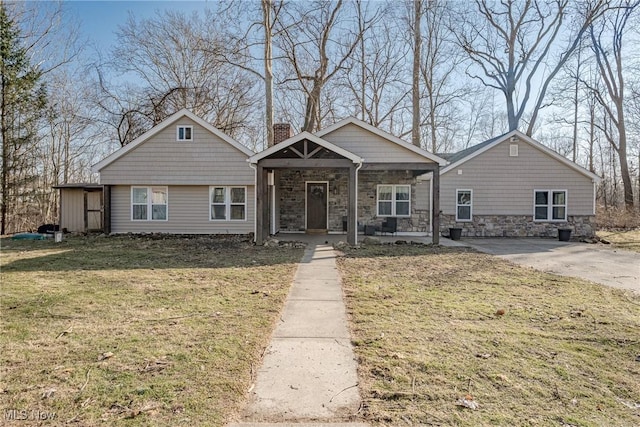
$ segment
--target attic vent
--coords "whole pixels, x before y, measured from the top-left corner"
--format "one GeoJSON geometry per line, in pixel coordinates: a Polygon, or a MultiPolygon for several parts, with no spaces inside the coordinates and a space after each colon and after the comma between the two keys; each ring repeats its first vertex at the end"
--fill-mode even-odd
{"type": "Polygon", "coordinates": [[[518,145],[516,144],[510,144],[509,151],[510,158],[511,157],[517,157],[518,155],[518,145]]]}

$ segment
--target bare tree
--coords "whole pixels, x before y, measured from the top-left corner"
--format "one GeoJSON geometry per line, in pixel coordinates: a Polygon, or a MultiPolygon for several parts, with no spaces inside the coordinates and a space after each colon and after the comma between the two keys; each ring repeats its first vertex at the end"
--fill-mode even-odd
{"type": "Polygon", "coordinates": [[[467,70],[469,76],[480,81],[484,85],[499,91],[504,95],[510,131],[518,128],[525,112],[529,109],[530,117],[526,133],[531,136],[540,111],[544,105],[546,93],[551,82],[577,47],[582,36],[593,22],[607,10],[609,1],[605,0],[593,0],[574,4],[580,9],[571,11],[569,0],[551,0],[547,1],[529,0],[508,0],[497,2],[486,0],[476,0],[476,14],[469,14],[457,24],[452,26],[458,42],[472,63],[467,70]],[[559,36],[563,31],[573,31],[563,47],[559,36]],[[576,28],[568,28],[564,21],[571,16],[576,28]],[[535,79],[541,80],[540,85],[534,84],[535,79]]]}
{"type": "Polygon", "coordinates": [[[1,207],[0,233],[15,232],[25,227],[32,228],[41,217],[41,211],[34,202],[44,190],[38,176],[49,166],[47,157],[40,157],[44,137],[40,129],[45,115],[47,99],[47,81],[54,72],[75,58],[78,52],[75,28],[72,24],[62,25],[63,8],[61,4],[52,3],[37,7],[32,4],[0,2],[1,38],[2,45],[0,62],[1,92],[0,123],[2,144],[1,207]]]}
{"type": "Polygon", "coordinates": [[[393,25],[393,20],[387,19],[392,12],[387,6],[381,8],[379,4],[358,0],[355,5],[357,17],[357,32],[363,34],[352,57],[346,65],[346,70],[340,77],[338,86],[345,89],[339,97],[345,105],[347,113],[358,117],[376,127],[385,127],[389,125],[392,118],[406,108],[407,97],[409,93],[407,89],[405,63],[409,50],[408,44],[396,42],[402,29],[397,25],[393,25]],[[352,95],[347,97],[347,93],[352,95]]]}
{"type": "Polygon", "coordinates": [[[423,13],[422,10],[422,0],[413,0],[413,20],[411,29],[413,36],[413,61],[412,84],[412,143],[417,146],[421,146],[420,137],[420,97],[421,99],[420,86],[421,56],[422,46],[422,41],[421,22],[423,13]]]}
{"type": "Polygon", "coordinates": [[[637,9],[640,1],[627,1],[623,2],[623,7],[616,10],[614,14],[605,18],[599,26],[591,25],[590,30],[591,45],[595,56],[600,77],[607,91],[592,90],[593,94],[606,113],[606,119],[611,123],[610,127],[603,127],[607,139],[618,156],[620,170],[624,193],[624,203],[627,210],[632,211],[634,203],[633,187],[629,170],[627,138],[627,130],[625,112],[625,75],[623,65],[623,43],[625,31],[631,16],[637,9]]]}
{"type": "Polygon", "coordinates": [[[334,2],[316,1],[308,3],[292,3],[278,22],[277,29],[279,35],[275,40],[291,70],[291,75],[283,79],[282,83],[292,83],[305,94],[304,120],[302,130],[315,131],[319,127],[323,113],[321,109],[322,92],[325,85],[344,67],[356,48],[363,33],[352,34],[340,27],[343,10],[343,0],[334,2]]]}
{"type": "Polygon", "coordinates": [[[419,124],[426,125],[427,139],[426,147],[433,152],[438,152],[444,149],[451,149],[452,138],[447,138],[447,134],[452,135],[455,131],[456,124],[459,120],[455,113],[455,103],[461,98],[463,94],[472,92],[468,86],[454,80],[462,59],[455,45],[448,38],[447,22],[450,18],[448,5],[443,2],[432,0],[426,4],[423,12],[425,23],[422,35],[422,60],[420,66],[420,73],[424,88],[422,92],[427,105],[422,110],[426,113],[419,124]]]}
{"type": "Polygon", "coordinates": [[[120,27],[117,34],[119,43],[113,52],[113,63],[117,71],[134,74],[142,84],[125,86],[118,91],[110,90],[106,98],[115,98],[121,105],[123,99],[129,98],[129,107],[120,111],[116,108],[111,111],[117,118],[118,123],[132,123],[125,129],[136,131],[121,140],[125,143],[137,135],[136,123],[141,122],[144,128],[154,125],[181,108],[187,108],[230,135],[235,136],[248,124],[246,118],[256,103],[257,97],[254,90],[255,80],[251,74],[235,66],[224,58],[229,48],[212,11],[208,10],[202,15],[194,14],[187,16],[181,12],[166,10],[152,18],[138,21],[131,14],[126,24],[120,27]]]}

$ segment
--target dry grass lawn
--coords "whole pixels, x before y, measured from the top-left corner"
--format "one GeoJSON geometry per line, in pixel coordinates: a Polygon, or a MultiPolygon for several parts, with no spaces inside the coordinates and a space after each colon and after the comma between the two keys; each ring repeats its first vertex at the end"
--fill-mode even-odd
{"type": "Polygon", "coordinates": [[[55,414],[55,419],[44,421],[42,425],[142,425],[165,426],[192,425],[222,426],[241,406],[289,287],[302,249],[254,247],[246,242],[208,238],[94,237],[65,239],[60,245],[49,241],[2,241],[1,267],[0,404],[2,411],[0,425],[35,425],[34,418],[55,414]],[[11,422],[11,418],[28,418],[29,422],[11,422]]]}
{"type": "Polygon", "coordinates": [[[597,236],[609,242],[614,246],[619,248],[637,252],[640,252],[640,229],[636,229],[634,230],[610,231],[601,230],[597,232],[597,236]]]}
{"type": "Polygon", "coordinates": [[[374,246],[349,251],[338,262],[343,279],[359,368],[361,394],[364,400],[363,415],[366,420],[379,425],[502,426],[640,426],[640,297],[577,279],[561,277],[518,266],[498,258],[468,250],[405,246],[374,246]]]}

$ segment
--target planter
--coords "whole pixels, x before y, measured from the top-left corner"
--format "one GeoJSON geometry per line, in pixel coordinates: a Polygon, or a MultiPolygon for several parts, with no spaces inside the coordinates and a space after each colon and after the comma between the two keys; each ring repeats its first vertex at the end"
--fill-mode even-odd
{"type": "Polygon", "coordinates": [[[376,228],[375,225],[365,225],[364,234],[367,236],[374,236],[376,232],[376,228]]]}
{"type": "Polygon", "coordinates": [[[558,237],[559,241],[565,241],[565,242],[570,240],[572,230],[570,229],[558,229],[558,237]]]}
{"type": "Polygon", "coordinates": [[[460,240],[462,231],[462,228],[449,228],[450,239],[453,240],[460,240]]]}

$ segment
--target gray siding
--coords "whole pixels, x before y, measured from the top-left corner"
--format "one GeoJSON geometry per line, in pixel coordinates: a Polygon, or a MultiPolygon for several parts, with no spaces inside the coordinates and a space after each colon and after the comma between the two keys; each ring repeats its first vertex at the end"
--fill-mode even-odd
{"type": "Polygon", "coordinates": [[[182,117],[154,136],[104,168],[100,172],[101,183],[108,185],[128,184],[151,185],[207,185],[213,182],[220,185],[254,185],[255,171],[248,166],[246,155],[186,117],[182,117]],[[176,142],[176,125],[193,125],[193,142],[176,142]]]}
{"type": "Polygon", "coordinates": [[[455,215],[455,199],[456,189],[473,189],[473,215],[533,215],[533,205],[534,189],[550,189],[567,190],[568,215],[593,215],[594,201],[593,184],[591,179],[537,149],[525,142],[519,141],[519,156],[509,157],[509,141],[505,141],[442,175],[440,199],[442,213],[455,215]]]}
{"type": "Polygon", "coordinates": [[[330,133],[323,136],[322,138],[342,148],[363,158],[366,163],[412,162],[425,162],[430,163],[429,160],[409,150],[357,126],[353,124],[348,124],[330,133]]]}
{"type": "Polygon", "coordinates": [[[415,185],[416,198],[414,205],[415,209],[424,210],[430,210],[431,199],[430,188],[431,183],[428,181],[418,180],[415,185]]]}
{"type": "Polygon", "coordinates": [[[60,190],[61,200],[61,220],[60,229],[63,230],[65,229],[70,232],[85,232],[84,219],[84,193],[83,189],[77,188],[63,188],[60,190]]]}
{"type": "MultiPolygon", "coordinates": [[[[247,187],[247,208],[246,213],[247,221],[209,221],[209,185],[204,186],[168,186],[168,221],[131,221],[131,186],[112,186],[111,209],[113,233],[124,233],[155,232],[181,234],[245,234],[254,232],[255,204],[255,189],[253,185],[247,187]]],[[[223,185],[219,182],[211,182],[211,185],[223,185]]]]}

